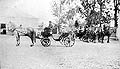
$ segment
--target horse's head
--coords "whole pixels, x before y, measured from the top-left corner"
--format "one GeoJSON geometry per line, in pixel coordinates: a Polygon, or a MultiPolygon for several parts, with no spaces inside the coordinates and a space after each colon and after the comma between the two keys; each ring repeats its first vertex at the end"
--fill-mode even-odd
{"type": "Polygon", "coordinates": [[[10,27],[9,26],[8,31],[13,32],[17,29],[14,27],[10,27]]]}
{"type": "Polygon", "coordinates": [[[8,31],[13,32],[16,30],[16,25],[10,21],[8,27],[8,31]]]}
{"type": "Polygon", "coordinates": [[[109,30],[110,29],[110,25],[106,23],[103,25],[103,30],[109,30]]]}

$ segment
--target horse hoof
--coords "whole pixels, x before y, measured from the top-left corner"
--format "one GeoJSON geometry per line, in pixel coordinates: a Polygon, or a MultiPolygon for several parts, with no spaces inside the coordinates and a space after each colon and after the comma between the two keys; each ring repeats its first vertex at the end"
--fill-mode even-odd
{"type": "Polygon", "coordinates": [[[16,44],[16,46],[19,46],[19,44],[16,44]]]}
{"type": "Polygon", "coordinates": [[[31,47],[35,45],[30,45],[30,47],[31,47]]]}
{"type": "Polygon", "coordinates": [[[89,43],[89,41],[85,41],[88,43],[89,43]]]}
{"type": "Polygon", "coordinates": [[[111,43],[109,42],[108,42],[106,43],[111,43]]]}
{"type": "Polygon", "coordinates": [[[97,41],[100,43],[102,41],[97,41]]]}

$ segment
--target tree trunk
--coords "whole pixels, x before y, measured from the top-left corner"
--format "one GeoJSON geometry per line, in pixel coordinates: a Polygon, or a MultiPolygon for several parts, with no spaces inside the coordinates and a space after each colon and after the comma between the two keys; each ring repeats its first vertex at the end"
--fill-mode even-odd
{"type": "Polygon", "coordinates": [[[100,11],[99,22],[101,28],[101,23],[102,11],[102,4],[100,4],[100,11]]]}
{"type": "Polygon", "coordinates": [[[115,23],[114,27],[117,27],[118,25],[117,19],[118,21],[117,15],[118,9],[117,8],[118,0],[114,0],[115,13],[114,16],[115,23]]]}

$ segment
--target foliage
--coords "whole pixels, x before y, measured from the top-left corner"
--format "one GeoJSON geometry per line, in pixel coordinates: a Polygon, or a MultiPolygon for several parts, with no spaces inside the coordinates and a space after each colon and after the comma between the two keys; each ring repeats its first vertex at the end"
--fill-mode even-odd
{"type": "MultiPolygon", "coordinates": [[[[64,22],[62,23],[66,23],[66,21],[68,21],[72,19],[77,15],[80,17],[86,16],[84,17],[86,17],[85,21],[86,20],[88,25],[93,25],[91,24],[97,25],[101,23],[109,23],[111,19],[112,19],[110,14],[111,12],[111,10],[108,10],[109,6],[107,5],[109,4],[114,0],[110,1],[112,0],[60,0],[59,3],[55,2],[54,7],[55,7],[53,11],[54,11],[54,15],[58,17],[59,15],[59,19],[62,21],[64,22]],[[94,5],[97,5],[97,4],[101,7],[97,7],[94,5]],[[99,11],[94,10],[96,9],[99,9],[99,11]]],[[[114,10],[112,9],[113,12],[114,10]]],[[[76,20],[75,18],[74,20],[76,20]]]]}

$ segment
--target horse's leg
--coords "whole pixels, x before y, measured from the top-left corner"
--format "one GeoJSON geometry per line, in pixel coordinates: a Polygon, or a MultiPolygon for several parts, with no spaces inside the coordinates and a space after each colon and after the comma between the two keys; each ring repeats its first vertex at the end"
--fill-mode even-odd
{"type": "Polygon", "coordinates": [[[34,30],[33,35],[33,40],[36,44],[36,32],[34,30]]]}
{"type": "Polygon", "coordinates": [[[100,42],[101,33],[100,32],[96,32],[96,36],[98,37],[96,37],[98,42],[100,42]]]}
{"type": "Polygon", "coordinates": [[[93,38],[93,42],[96,43],[96,35],[94,35],[93,38]]]}
{"type": "Polygon", "coordinates": [[[95,36],[94,43],[96,43],[96,38],[95,36]]]}
{"type": "Polygon", "coordinates": [[[108,34],[108,38],[107,43],[109,43],[109,38],[110,36],[108,34]]]}
{"type": "Polygon", "coordinates": [[[36,32],[31,32],[31,36],[30,36],[32,43],[32,45],[30,45],[31,47],[35,45],[33,44],[36,43],[36,32]]]}
{"type": "Polygon", "coordinates": [[[33,33],[30,33],[30,36],[29,36],[32,42],[31,46],[30,44],[31,47],[34,46],[34,40],[33,33]]]}
{"type": "Polygon", "coordinates": [[[86,39],[87,41],[85,42],[89,43],[89,38],[87,34],[86,39]]]}
{"type": "Polygon", "coordinates": [[[104,35],[102,35],[102,43],[104,43],[104,35]]]}
{"type": "Polygon", "coordinates": [[[34,42],[32,37],[30,37],[30,38],[32,42],[31,46],[30,44],[31,47],[34,46],[34,42]]]}
{"type": "Polygon", "coordinates": [[[100,36],[101,38],[100,33],[97,38],[98,40],[99,43],[100,41],[100,36]]]}
{"type": "Polygon", "coordinates": [[[19,46],[20,44],[20,36],[18,32],[17,31],[16,40],[17,42],[16,46],[19,46]]]}
{"type": "Polygon", "coordinates": [[[99,36],[97,36],[97,39],[99,43],[99,36]]]}

